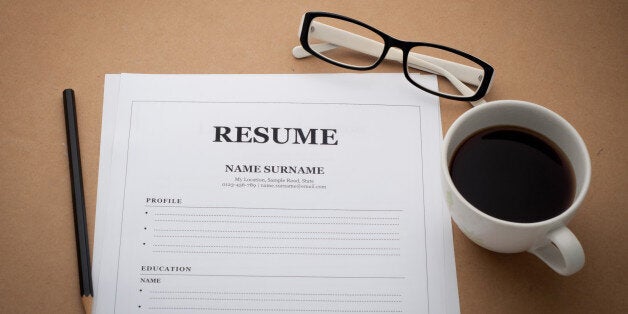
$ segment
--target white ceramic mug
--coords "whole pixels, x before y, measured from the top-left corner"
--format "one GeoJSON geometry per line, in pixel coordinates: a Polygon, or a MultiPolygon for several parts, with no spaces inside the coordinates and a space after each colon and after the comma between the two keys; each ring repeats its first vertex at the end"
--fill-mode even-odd
{"type": "Polygon", "coordinates": [[[527,102],[511,100],[502,100],[489,102],[473,108],[461,115],[452,125],[445,136],[442,157],[443,186],[447,203],[453,219],[463,233],[478,245],[490,250],[503,253],[513,253],[527,251],[537,256],[558,273],[562,275],[571,275],[583,267],[585,259],[583,250],[577,238],[566,226],[581,204],[589,187],[591,172],[590,158],[583,140],[574,128],[564,119],[557,114],[541,106],[527,102]],[[477,209],[466,200],[455,187],[449,172],[449,164],[458,146],[471,135],[488,127],[505,125],[523,127],[540,133],[556,144],[566,155],[573,168],[575,179],[575,197],[570,207],[559,215],[543,221],[531,223],[517,223],[495,218],[477,209]]]}

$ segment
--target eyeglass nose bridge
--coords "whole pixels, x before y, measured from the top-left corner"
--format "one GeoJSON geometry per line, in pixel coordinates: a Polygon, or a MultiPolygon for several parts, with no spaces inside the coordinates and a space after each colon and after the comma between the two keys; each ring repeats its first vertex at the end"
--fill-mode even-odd
{"type": "Polygon", "coordinates": [[[407,50],[408,50],[410,46],[410,42],[400,40],[395,38],[391,36],[386,37],[388,38],[384,38],[386,46],[389,48],[398,48],[402,50],[402,51],[407,50]]]}
{"type": "Polygon", "coordinates": [[[384,36],[384,48],[381,55],[379,60],[374,64],[372,68],[377,67],[382,61],[387,60],[396,61],[405,66],[406,61],[410,50],[412,47],[412,43],[408,42],[397,39],[391,36],[384,36]]]}

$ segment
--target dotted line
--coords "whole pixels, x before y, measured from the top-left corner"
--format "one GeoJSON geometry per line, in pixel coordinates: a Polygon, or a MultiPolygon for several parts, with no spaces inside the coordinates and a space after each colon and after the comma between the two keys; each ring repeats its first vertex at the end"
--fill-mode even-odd
{"type": "Polygon", "coordinates": [[[202,223],[230,223],[253,224],[280,224],[319,225],[361,225],[384,226],[398,226],[400,223],[393,223],[389,224],[385,223],[341,223],[331,222],[327,223],[319,222],[292,222],[270,221],[234,221],[212,220],[188,220],[166,219],[155,219],[155,221],[162,222],[179,222],[202,223]]]}
{"type": "Polygon", "coordinates": [[[332,234],[355,235],[399,235],[399,232],[339,232],[317,231],[262,231],[240,230],[235,230],[231,231],[227,230],[196,229],[195,229],[154,229],[154,231],[159,232],[204,232],[227,233],[269,233],[292,234],[332,234]]]}
{"type": "Polygon", "coordinates": [[[351,313],[402,313],[402,310],[344,310],[322,309],[285,309],[271,308],[265,309],[261,308],[222,308],[200,307],[150,307],[147,309],[154,310],[199,310],[222,311],[246,311],[269,312],[316,312],[351,313]]]}
{"type": "Polygon", "coordinates": [[[404,276],[335,276],[313,275],[267,275],[245,274],[197,274],[175,273],[140,273],[139,276],[173,276],[196,277],[230,277],[253,278],[296,278],[319,279],[376,279],[399,280],[404,280],[407,278],[404,276]]]}
{"type": "Polygon", "coordinates": [[[397,250],[401,250],[400,248],[388,247],[324,247],[315,247],[293,246],[239,246],[217,245],[189,245],[167,244],[155,244],[154,247],[184,247],[191,248],[195,247],[202,248],[242,248],[265,249],[312,249],[335,250],[397,250]]]}
{"type": "Polygon", "coordinates": [[[212,251],[185,251],[163,250],[153,250],[154,253],[175,253],[198,254],[210,254],[243,255],[299,255],[322,256],[400,256],[400,254],[390,254],[380,253],[382,254],[374,253],[370,254],[348,253],[312,253],[290,252],[234,252],[212,251]]]}
{"type": "Polygon", "coordinates": [[[208,291],[150,291],[150,293],[161,294],[184,294],[188,293],[193,294],[207,294],[230,295],[279,295],[302,296],[343,296],[356,297],[360,296],[377,297],[401,297],[403,294],[390,294],[368,293],[304,293],[282,292],[230,292],[208,291]]]}
{"type": "Polygon", "coordinates": [[[260,301],[275,302],[279,301],[294,302],[319,302],[342,303],[401,303],[404,301],[398,300],[345,300],[323,299],[278,299],[270,298],[272,299],[252,298],[205,298],[183,297],[152,297],[149,299],[156,300],[198,300],[221,301],[260,301]]]}
{"type": "Polygon", "coordinates": [[[361,217],[339,216],[298,216],[276,215],[244,215],[222,214],[185,214],[169,213],[165,214],[161,213],[157,213],[156,216],[178,216],[201,217],[229,217],[252,218],[286,218],[309,219],[315,218],[320,219],[351,219],[374,220],[399,220],[399,217],[361,217]]]}
{"type": "Polygon", "coordinates": [[[353,241],[399,241],[399,238],[332,238],[312,237],[308,238],[304,237],[233,237],[229,236],[225,237],[217,236],[192,236],[194,235],[186,236],[168,236],[156,235],[155,238],[200,238],[223,239],[252,239],[275,240],[330,240],[353,241]]]}
{"type": "Polygon", "coordinates": [[[364,209],[330,208],[271,208],[249,207],[235,207],[213,206],[196,206],[174,205],[154,205],[146,204],[145,207],[162,208],[180,208],[207,209],[232,210],[254,210],[258,211],[263,210],[270,210],[299,211],[334,211],[357,212],[403,212],[403,209],[364,209]]]}

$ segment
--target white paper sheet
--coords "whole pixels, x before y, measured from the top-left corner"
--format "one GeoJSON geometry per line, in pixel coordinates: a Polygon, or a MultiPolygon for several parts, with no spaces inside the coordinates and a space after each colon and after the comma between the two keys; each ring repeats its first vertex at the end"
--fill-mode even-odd
{"type": "MultiPolygon", "coordinates": [[[[413,88],[398,74],[336,75],[122,75],[118,78],[108,76],[105,95],[118,95],[116,102],[105,96],[100,179],[96,234],[94,255],[95,313],[157,312],[162,313],[210,312],[215,313],[303,312],[332,313],[459,313],[449,215],[443,210],[439,176],[440,120],[437,99],[413,88]],[[318,130],[313,144],[276,144],[269,138],[265,144],[245,142],[249,139],[264,141],[254,128],[318,130]],[[243,143],[216,142],[216,126],[230,127],[230,140],[237,140],[236,127],[245,127],[239,136],[243,143]],[[284,171],[313,171],[317,174],[266,173],[282,167],[284,171]],[[337,145],[321,145],[324,130],[334,135],[325,139],[337,145]]],[[[437,85],[434,76],[425,76],[425,84],[437,85]]]]}

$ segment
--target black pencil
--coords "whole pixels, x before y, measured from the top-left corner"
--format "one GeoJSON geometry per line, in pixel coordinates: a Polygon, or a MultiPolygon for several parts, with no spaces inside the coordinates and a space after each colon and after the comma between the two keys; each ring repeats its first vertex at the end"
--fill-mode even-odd
{"type": "Polygon", "coordinates": [[[75,231],[78,263],[79,267],[79,278],[81,295],[84,308],[87,314],[91,313],[92,298],[93,292],[89,246],[85,208],[85,204],[80,156],[77,119],[76,114],[74,91],[71,89],[65,89],[63,93],[64,108],[65,114],[69,164],[74,212],[75,231]]]}

